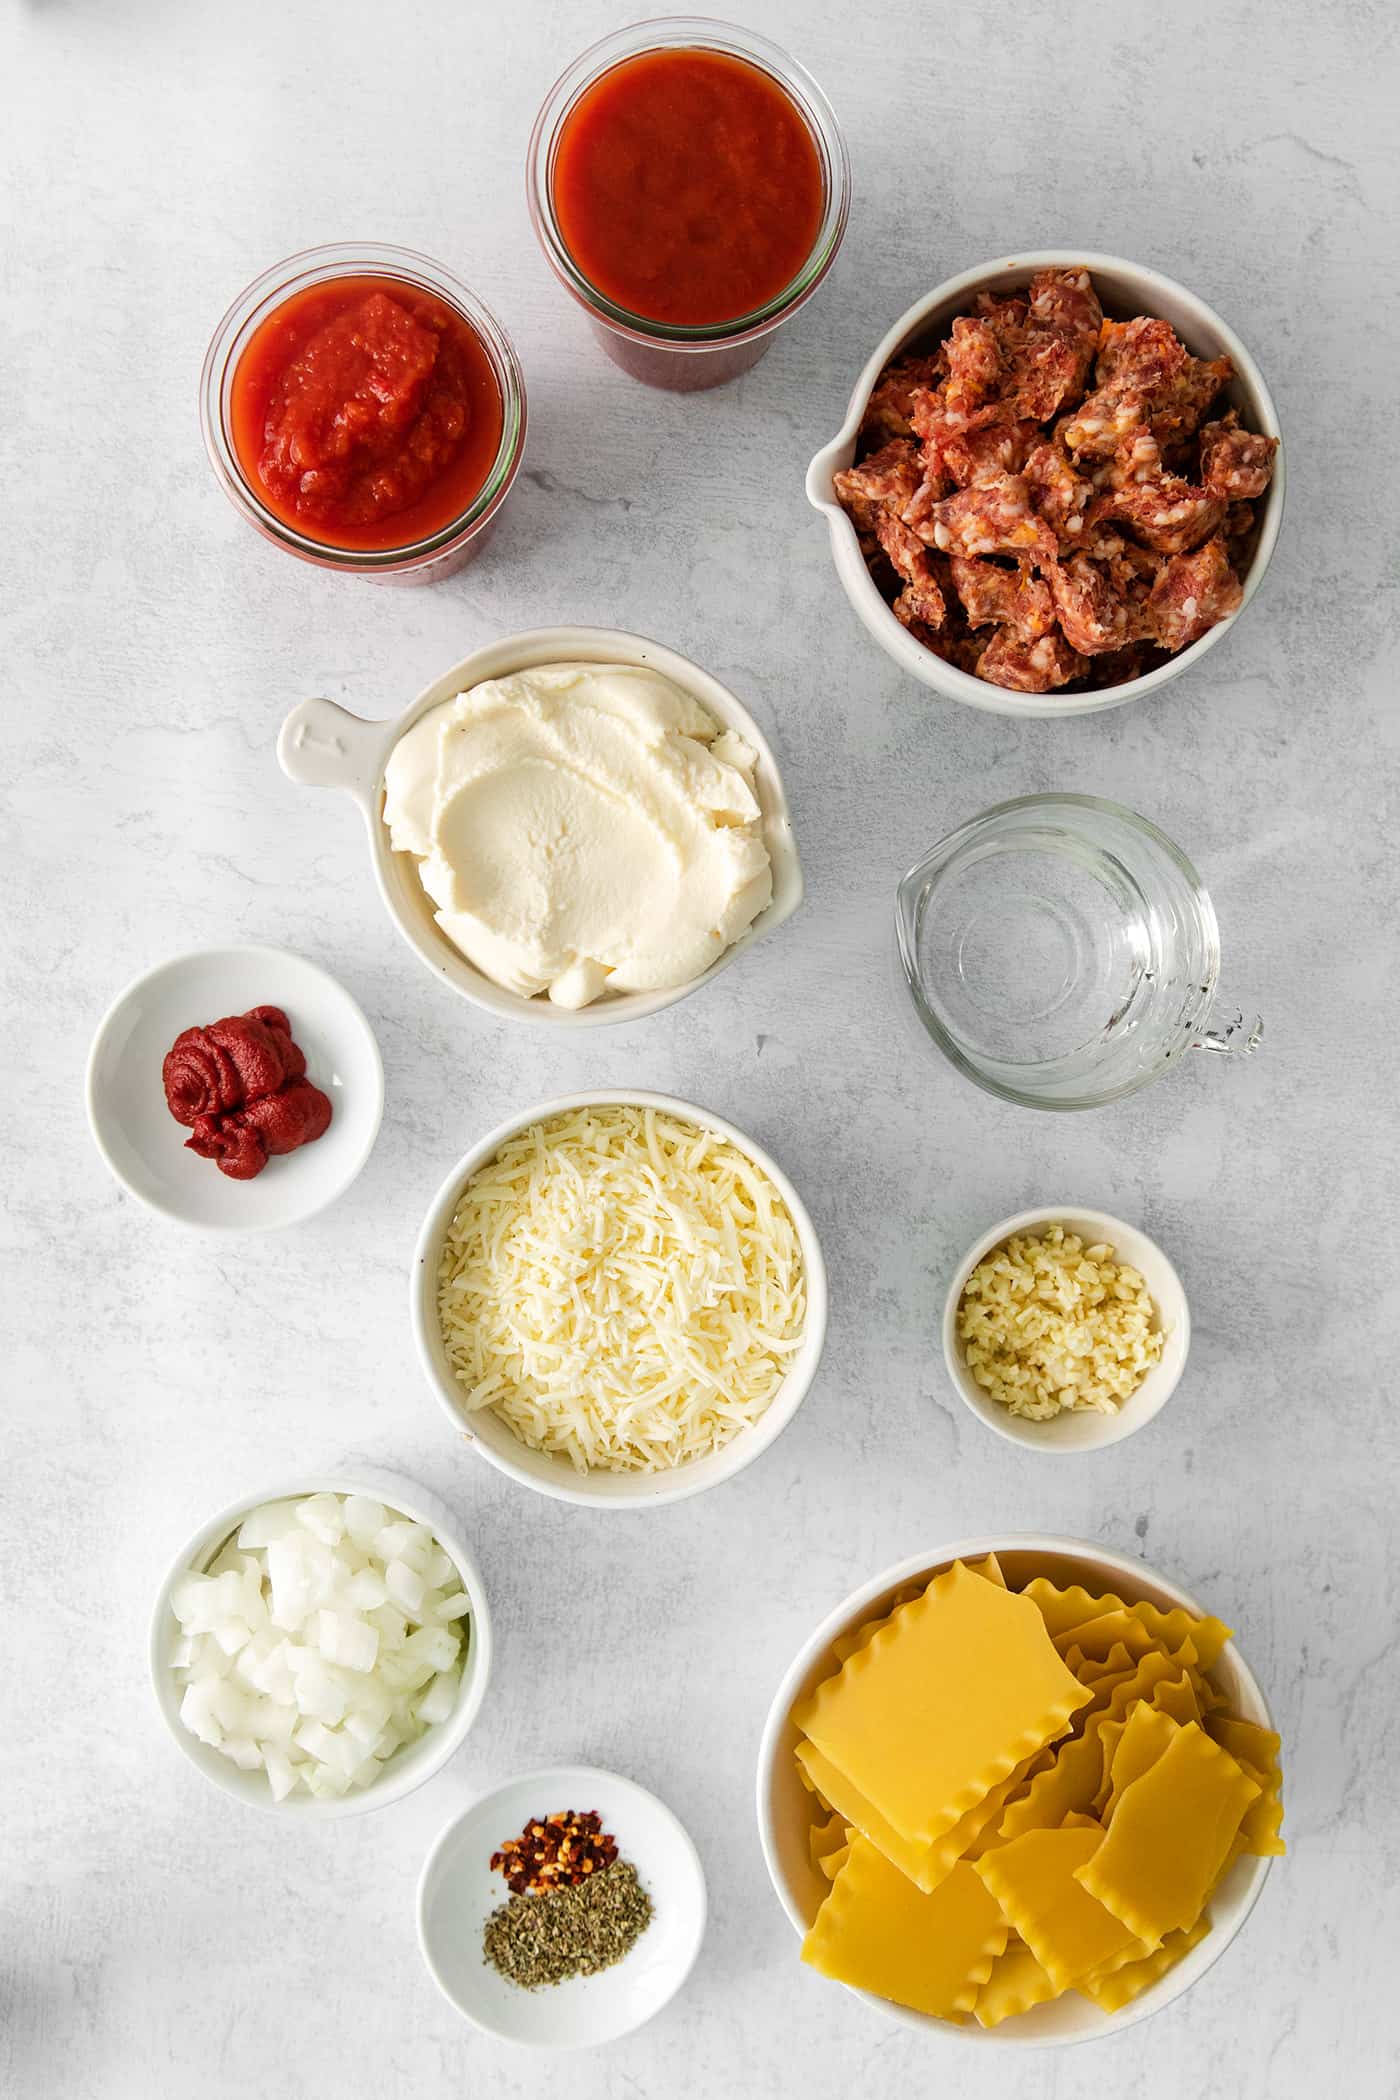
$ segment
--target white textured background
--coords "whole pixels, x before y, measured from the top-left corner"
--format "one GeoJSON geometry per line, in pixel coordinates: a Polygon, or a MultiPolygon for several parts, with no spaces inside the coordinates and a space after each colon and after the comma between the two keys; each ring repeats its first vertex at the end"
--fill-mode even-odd
{"type": "Polygon", "coordinates": [[[1395,15],[1377,0],[992,7],[753,0],[747,11],[826,83],[849,133],[857,195],[846,249],[818,301],[740,385],[686,400],[639,389],[597,355],[531,241],[521,169],[534,108],[565,58],[620,19],[617,5],[0,0],[0,635],[3,682],[6,1369],[0,1531],[6,1653],[0,1763],[0,2090],[24,2100],[241,2100],[244,2095],[845,2095],[947,2090],[966,2100],[1390,2095],[1397,2085],[1395,1354],[1399,1309],[1394,1099],[1397,722],[1394,659],[1395,15]],[[871,1571],[953,1534],[1008,1527],[1085,1533],[1143,1552],[1234,1621],[1284,1730],[1290,1849],[1241,1941],[1183,2003],[1115,2042],[1059,2056],[931,2048],[807,1973],[763,1872],[751,1809],[754,1749],[773,1684],[811,1623],[871,1571]],[[1016,725],[934,701],[873,650],[837,590],[801,478],[878,332],[932,282],[1012,247],[1083,243],[1180,275],[1242,329],[1271,380],[1289,443],[1290,509],[1271,576],[1236,635],[1151,706],[1087,720],[1016,725]],[[289,787],[272,756],[283,712],[310,691],[387,715],[470,648],[513,628],[571,619],[637,627],[698,658],[749,700],[783,758],[810,885],[802,916],[692,1004],[577,1047],[488,1020],[435,988],[383,917],[350,806],[289,787]],[[475,1132],[547,1093],[618,1080],[689,1094],[747,1125],[793,1172],[823,1233],[834,1289],[826,1365],[794,1427],[736,1484],[652,1517],[593,1517],[517,1491],[452,1443],[409,1355],[404,1268],[427,1197],[475,1132]],[[341,1458],[392,1463],[448,1495],[474,1535],[497,1615],[501,1663],[477,1729],[455,1765],[401,1807],[321,1830],[252,1817],[206,1787],[160,1734],[142,1658],[152,1586],[183,1534],[244,1486],[341,1458]],[[255,538],[217,491],[198,437],[195,388],[208,334],[233,293],[287,251],[358,235],[420,246],[469,279],[513,331],[531,387],[527,468],[488,556],[436,591],[396,593],[305,569],[255,538]],[[1267,1047],[1239,1070],[1201,1058],[1146,1096],[1085,1118],[1038,1118],[979,1096],[904,1032],[886,954],[893,881],[941,833],[1000,796],[1056,785],[1124,798],[1180,838],[1217,898],[1229,996],[1265,1010],[1267,1047]],[[108,1180],[83,1126],[82,1063],[99,1012],[131,974],[188,945],[245,937],[289,944],[329,965],[365,1004],[386,1055],[388,1115],[368,1171],[333,1212],[286,1237],[216,1244],[142,1213],[108,1180]],[[556,1754],[610,1763],[657,1787],[690,1825],[710,1873],[712,1930],[690,1988],[651,2029],[566,2071],[475,2037],[438,1998],[414,1950],[411,1891],[428,1841],[474,1789],[556,1754]],[[1196,1338],[1184,1386],[1149,1433],[1098,1458],[1040,1463],[989,1438],[946,1388],[934,1333],[946,1274],[969,1238],[1003,1213],[1063,1196],[1132,1215],[1165,1241],[1191,1292],[1196,1338]]]}

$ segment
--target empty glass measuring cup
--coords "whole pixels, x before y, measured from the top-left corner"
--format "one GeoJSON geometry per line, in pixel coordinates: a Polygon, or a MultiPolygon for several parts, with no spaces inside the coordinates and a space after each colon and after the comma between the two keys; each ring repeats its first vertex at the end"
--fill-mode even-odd
{"type": "Polygon", "coordinates": [[[1181,850],[1150,822],[1118,804],[1081,794],[1025,796],[996,806],[951,834],[905,876],[897,892],[897,939],[903,973],[923,1027],[958,1069],[988,1091],[1027,1106],[1064,1111],[1103,1105],[1141,1088],[1180,1060],[1186,1050],[1253,1051],[1263,1026],[1238,1014],[1210,1028],[1220,963],[1218,927],[1210,896],[1181,850]]]}

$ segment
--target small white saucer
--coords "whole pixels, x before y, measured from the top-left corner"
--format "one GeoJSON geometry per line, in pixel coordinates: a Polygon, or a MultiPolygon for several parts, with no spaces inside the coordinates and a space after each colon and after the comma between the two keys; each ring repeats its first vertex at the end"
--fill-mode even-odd
{"type": "Polygon", "coordinates": [[[265,1230],[291,1225],[326,1207],[352,1183],[369,1156],[379,1129],[384,1095],[382,1063],[374,1037],[360,1007],[324,970],[296,955],[270,946],[202,949],[170,960],[130,984],[104,1015],[88,1057],[86,1105],[95,1142],[116,1179],[148,1206],[185,1223],[208,1229],[265,1230]],[[168,1112],[162,1082],[163,1058],[181,1031],[259,1006],[274,1005],[286,1010],[294,1039],[307,1057],[307,1077],[331,1097],[332,1124],[321,1138],[288,1155],[276,1157],[251,1181],[237,1182],[186,1148],[187,1131],[168,1112]]]}
{"type": "Polygon", "coordinates": [[[477,2027],[504,2040],[540,2048],[567,2049],[599,2045],[631,2033],[659,2011],[685,1983],[703,1940],[707,1911],[706,1881],[696,1848],[678,1820],[655,1796],[628,1779],[595,1768],[562,1766],[512,1780],[479,1799],[444,1830],[427,1857],[418,1887],[418,1938],[428,1969],[449,2003],[477,2027]],[[533,1819],[566,1810],[597,1811],[653,1903],[653,1918],[623,1961],[600,1974],[530,1991],[507,1982],[484,1958],[482,1937],[488,1917],[511,1896],[501,1875],[490,1870],[491,1855],[533,1819]]]}

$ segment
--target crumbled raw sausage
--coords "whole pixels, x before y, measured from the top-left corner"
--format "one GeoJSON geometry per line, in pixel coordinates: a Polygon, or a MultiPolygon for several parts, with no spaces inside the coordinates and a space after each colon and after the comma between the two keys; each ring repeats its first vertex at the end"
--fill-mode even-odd
{"type": "Polygon", "coordinates": [[[1128,596],[1120,593],[1110,567],[1077,553],[1063,563],[1053,562],[1047,566],[1048,583],[1061,631],[1071,647],[1086,657],[1118,651],[1150,633],[1141,612],[1128,596]]]}
{"type": "Polygon", "coordinates": [[[1202,483],[1211,493],[1233,502],[1255,500],[1265,492],[1271,478],[1278,441],[1240,428],[1237,413],[1232,409],[1222,420],[1206,424],[1201,433],[1200,464],[1202,483]]]}
{"type": "Polygon", "coordinates": [[[870,396],[853,466],[835,475],[836,494],[852,518],[870,572],[897,619],[932,653],[991,682],[1024,692],[1049,692],[1073,683],[1107,687],[1137,677],[1235,611],[1243,597],[1238,577],[1255,539],[1254,505],[1271,480],[1278,442],[1242,428],[1234,408],[1210,412],[1234,372],[1228,358],[1197,359],[1161,318],[1105,319],[1087,268],[1038,272],[1024,289],[980,292],[936,347],[892,360],[870,396]]]}
{"type": "Polygon", "coordinates": [[[1165,562],[1148,597],[1147,608],[1158,644],[1173,653],[1188,646],[1221,620],[1237,611],[1242,600],[1242,588],[1231,567],[1223,540],[1218,536],[1189,552],[1180,554],[1165,562]]]}
{"type": "Polygon", "coordinates": [[[1167,555],[1184,552],[1204,541],[1217,531],[1225,519],[1227,505],[1222,498],[1173,476],[1164,475],[1143,482],[1131,481],[1096,498],[1091,520],[1107,519],[1124,526],[1149,547],[1167,555]]]}
{"type": "Polygon", "coordinates": [[[1064,686],[1085,673],[1089,668],[1087,659],[1077,654],[1059,633],[1053,632],[1031,643],[1020,638],[1009,627],[1000,627],[977,660],[978,676],[999,686],[1030,693],[1042,693],[1064,686]]]}
{"type": "Polygon", "coordinates": [[[972,559],[956,555],[949,558],[952,581],[970,628],[1004,624],[1024,640],[1035,641],[1055,626],[1056,614],[1049,586],[1023,562],[1010,569],[990,559],[972,559]]]}
{"type": "Polygon", "coordinates": [[[945,613],[943,594],[933,570],[928,550],[917,536],[891,512],[884,511],[878,523],[877,534],[885,553],[906,587],[902,595],[912,612],[927,625],[936,628],[942,625],[945,613]]]}
{"type": "Polygon", "coordinates": [[[990,554],[1053,554],[1055,550],[1054,535],[1032,509],[1028,485],[1019,474],[999,473],[960,490],[934,506],[930,514],[934,543],[941,551],[972,557],[990,554]]]}

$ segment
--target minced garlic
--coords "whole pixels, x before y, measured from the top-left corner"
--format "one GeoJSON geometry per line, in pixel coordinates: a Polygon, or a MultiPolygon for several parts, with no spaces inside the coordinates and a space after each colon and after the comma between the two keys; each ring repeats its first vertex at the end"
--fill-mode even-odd
{"type": "Polygon", "coordinates": [[[1090,1245],[1060,1225],[1049,1225],[1041,1234],[1016,1234],[989,1254],[970,1275],[959,1303],[956,1325],[968,1370],[977,1384],[1012,1414],[1031,1420],[1049,1420],[1062,1410],[1094,1410],[1111,1415],[1133,1393],[1162,1353],[1164,1338],[1141,1272],[1115,1259],[1115,1250],[1105,1243],[1090,1245]]]}

